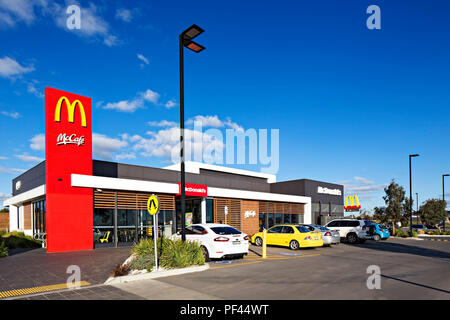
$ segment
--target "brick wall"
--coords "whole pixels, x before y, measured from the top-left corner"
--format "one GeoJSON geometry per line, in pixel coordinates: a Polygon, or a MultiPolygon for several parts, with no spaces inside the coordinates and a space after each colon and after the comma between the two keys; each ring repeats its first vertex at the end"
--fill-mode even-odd
{"type": "Polygon", "coordinates": [[[3,231],[7,229],[9,230],[9,212],[1,212],[0,215],[0,231],[3,231]]]}
{"type": "Polygon", "coordinates": [[[254,201],[242,200],[241,205],[241,231],[251,236],[259,231],[259,201],[254,201]],[[247,211],[247,217],[245,216],[247,211]],[[253,217],[253,213],[255,213],[254,215],[253,217]]]}

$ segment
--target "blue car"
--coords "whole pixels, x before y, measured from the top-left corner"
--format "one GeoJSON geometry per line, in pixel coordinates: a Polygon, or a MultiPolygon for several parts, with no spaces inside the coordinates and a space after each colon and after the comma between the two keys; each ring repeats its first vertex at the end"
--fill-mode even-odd
{"type": "Polygon", "coordinates": [[[366,232],[368,237],[376,241],[382,240],[386,240],[390,237],[390,233],[387,227],[381,224],[371,222],[366,226],[367,230],[366,232]]]}

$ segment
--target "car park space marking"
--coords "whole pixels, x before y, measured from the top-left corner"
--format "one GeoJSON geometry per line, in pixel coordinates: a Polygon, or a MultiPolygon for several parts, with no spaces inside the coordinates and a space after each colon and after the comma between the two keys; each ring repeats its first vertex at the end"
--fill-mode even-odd
{"type": "Polygon", "coordinates": [[[43,286],[27,288],[11,290],[7,291],[1,291],[0,294],[0,299],[24,295],[33,294],[57,290],[66,289],[70,288],[71,287],[77,287],[86,286],[90,285],[90,283],[86,281],[80,281],[82,282],[77,282],[69,285],[71,286],[69,287],[67,283],[52,285],[43,286]]]}
{"type": "Polygon", "coordinates": [[[305,258],[309,257],[320,256],[320,254],[311,254],[309,255],[287,256],[269,256],[266,258],[258,257],[260,258],[253,258],[243,260],[248,262],[237,263],[234,263],[230,261],[226,261],[225,263],[220,263],[222,264],[226,264],[220,266],[208,268],[211,269],[217,269],[226,268],[251,264],[258,263],[266,261],[282,260],[286,260],[298,258],[305,258]]]}

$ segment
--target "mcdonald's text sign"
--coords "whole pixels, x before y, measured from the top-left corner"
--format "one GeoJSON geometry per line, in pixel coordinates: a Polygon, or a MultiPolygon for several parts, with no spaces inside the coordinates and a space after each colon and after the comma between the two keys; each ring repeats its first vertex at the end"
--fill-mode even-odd
{"type": "Polygon", "coordinates": [[[93,193],[91,189],[71,187],[71,173],[79,174],[92,175],[92,102],[91,98],[47,87],[45,91],[45,144],[46,166],[46,200],[47,252],[54,252],[93,249],[93,235],[92,231],[93,221],[93,193]]]}

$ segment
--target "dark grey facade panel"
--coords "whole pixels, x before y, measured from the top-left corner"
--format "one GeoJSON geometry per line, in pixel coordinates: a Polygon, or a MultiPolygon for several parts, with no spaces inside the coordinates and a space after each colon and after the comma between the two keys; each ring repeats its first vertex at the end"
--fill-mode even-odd
{"type": "MultiPolygon", "coordinates": [[[[264,192],[270,192],[270,186],[265,179],[232,174],[206,170],[201,170],[200,174],[186,173],[186,183],[203,184],[211,187],[237,189],[264,192]]],[[[118,164],[118,178],[129,179],[148,180],[160,182],[175,183],[180,183],[180,172],[172,170],[124,164],[118,164]]]]}
{"type": "MultiPolygon", "coordinates": [[[[266,179],[204,169],[200,169],[200,174],[186,173],[186,183],[203,184],[211,187],[275,193],[304,196],[312,197],[312,203],[317,203],[337,205],[342,205],[343,201],[344,187],[341,185],[305,179],[288,181],[269,184],[266,179]],[[337,189],[341,190],[341,196],[319,193],[317,191],[319,186],[331,189],[337,189]]],[[[180,172],[172,170],[116,163],[107,161],[93,160],[93,175],[116,178],[131,179],[172,183],[180,183],[180,172]]],[[[45,184],[45,160],[39,164],[13,180],[12,189],[12,193],[14,196],[32,189],[41,185],[45,184]],[[16,182],[21,180],[21,189],[15,190],[16,182]]]]}
{"type": "Polygon", "coordinates": [[[118,176],[118,163],[105,161],[95,160],[93,160],[93,175],[96,176],[110,177],[117,178],[118,176]]]}
{"type": "Polygon", "coordinates": [[[343,204],[344,189],[343,185],[336,184],[306,179],[301,179],[295,180],[275,183],[270,184],[270,192],[277,193],[295,195],[312,197],[311,198],[312,203],[318,203],[327,204],[329,203],[339,205],[343,204]],[[318,190],[319,187],[331,189],[337,189],[341,191],[341,195],[335,195],[323,193],[319,193],[318,190]]]}
{"type": "Polygon", "coordinates": [[[45,184],[45,161],[42,162],[12,180],[12,195],[15,196],[45,184]],[[16,189],[16,184],[19,180],[21,186],[19,190],[16,189]]]}

